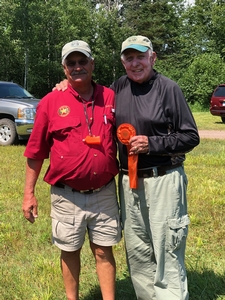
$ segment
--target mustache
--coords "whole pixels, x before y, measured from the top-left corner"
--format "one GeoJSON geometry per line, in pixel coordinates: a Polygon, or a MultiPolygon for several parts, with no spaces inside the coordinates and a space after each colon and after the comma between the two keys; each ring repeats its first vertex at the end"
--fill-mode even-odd
{"type": "Polygon", "coordinates": [[[71,73],[71,76],[76,75],[88,74],[87,73],[87,71],[83,70],[81,71],[75,71],[71,73]]]}

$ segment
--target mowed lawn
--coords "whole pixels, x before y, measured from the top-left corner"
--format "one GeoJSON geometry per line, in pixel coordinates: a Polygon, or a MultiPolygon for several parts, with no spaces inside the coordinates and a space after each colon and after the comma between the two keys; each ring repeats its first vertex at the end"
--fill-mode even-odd
{"type": "MultiPolygon", "coordinates": [[[[46,161],[36,188],[36,195],[39,201],[39,217],[33,225],[27,222],[22,215],[21,205],[22,201],[25,171],[25,159],[23,155],[25,145],[0,147],[0,155],[1,159],[0,168],[0,300],[66,300],[59,262],[59,250],[51,244],[51,229],[49,187],[42,179],[49,163],[46,161]]],[[[200,145],[186,155],[185,168],[189,179],[188,188],[189,214],[191,221],[187,243],[186,262],[189,282],[190,300],[225,300],[225,188],[224,184],[225,164],[225,140],[202,139],[200,145]]],[[[82,269],[80,279],[80,300],[101,300],[101,296],[96,275],[94,261],[87,240],[82,250],[82,269]]],[[[124,240],[113,248],[117,264],[117,300],[136,300],[127,268],[124,252],[124,240]]],[[[193,113],[199,129],[225,130],[225,126],[219,118],[205,113],[193,113]]]]}

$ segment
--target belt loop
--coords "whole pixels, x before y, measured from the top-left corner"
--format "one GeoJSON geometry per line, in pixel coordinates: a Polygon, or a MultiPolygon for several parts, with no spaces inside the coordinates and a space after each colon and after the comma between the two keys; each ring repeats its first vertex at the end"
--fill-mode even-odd
{"type": "Polygon", "coordinates": [[[153,173],[153,177],[158,177],[158,171],[157,167],[153,167],[152,169],[153,173]]]}

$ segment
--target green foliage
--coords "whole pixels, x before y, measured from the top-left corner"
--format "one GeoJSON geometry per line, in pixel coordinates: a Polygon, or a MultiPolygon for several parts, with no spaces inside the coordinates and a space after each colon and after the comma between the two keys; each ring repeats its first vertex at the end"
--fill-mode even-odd
{"type": "Polygon", "coordinates": [[[177,66],[179,63],[178,58],[177,60],[177,55],[171,55],[168,59],[164,60],[161,60],[157,58],[156,63],[154,67],[157,71],[168,77],[176,82],[183,76],[183,70],[182,68],[178,68],[177,66]]]}
{"type": "Polygon", "coordinates": [[[209,41],[210,43],[209,34],[209,30],[211,26],[211,14],[212,10],[213,2],[212,0],[196,0],[196,5],[189,7],[185,10],[181,16],[182,21],[183,25],[181,28],[181,34],[180,39],[182,46],[182,55],[188,57],[194,56],[209,51],[209,41]]]}
{"type": "Polygon", "coordinates": [[[108,86],[116,79],[124,73],[123,67],[120,61],[120,49],[123,39],[124,34],[122,34],[125,30],[119,26],[119,23],[117,19],[119,17],[117,9],[114,9],[107,11],[100,7],[97,12],[95,16],[95,24],[101,24],[98,29],[96,36],[92,45],[94,55],[95,59],[95,64],[94,79],[98,82],[104,85],[108,86]]]}
{"type": "Polygon", "coordinates": [[[64,44],[75,39],[82,39],[88,42],[92,49],[95,60],[94,78],[97,82],[108,86],[124,72],[120,59],[121,44],[124,39],[133,34],[142,34],[148,36],[152,41],[154,49],[157,53],[158,59],[155,69],[181,84],[188,102],[192,104],[197,103],[207,109],[209,97],[216,85],[224,81],[223,76],[224,71],[225,37],[224,29],[225,23],[225,6],[224,1],[216,0],[196,0],[195,5],[189,6],[185,5],[186,1],[178,0],[167,1],[163,0],[134,0],[130,1],[126,0],[109,1],[103,0],[98,1],[92,0],[54,0],[50,1],[32,0],[1,0],[0,5],[1,12],[0,25],[0,51],[1,55],[0,68],[0,80],[13,81],[22,85],[37,97],[41,97],[53,89],[56,83],[65,78],[61,65],[61,50],[64,44]],[[207,57],[201,56],[208,53],[207,57]]]}
{"type": "Polygon", "coordinates": [[[171,2],[165,0],[161,1],[125,1],[127,8],[125,12],[125,24],[129,25],[129,26],[134,34],[140,34],[146,36],[150,38],[153,44],[154,51],[156,51],[159,58],[164,58],[169,55],[176,53],[179,49],[179,31],[176,29],[181,25],[178,13],[179,9],[179,1],[169,1],[171,2]]]}
{"type": "MultiPolygon", "coordinates": [[[[21,84],[36,96],[41,97],[50,91],[55,84],[64,78],[64,74],[61,65],[61,50],[64,44],[75,39],[82,39],[88,42],[93,49],[93,53],[96,58],[95,79],[103,84],[107,85],[111,84],[114,79],[122,74],[122,66],[120,62],[119,48],[123,39],[123,34],[124,30],[121,26],[121,21],[118,10],[114,5],[110,4],[110,9],[105,9],[103,6],[98,9],[93,7],[92,1],[67,0],[67,1],[54,0],[54,1],[15,0],[13,6],[6,5],[0,27],[0,32],[4,38],[4,42],[0,43],[0,47],[8,48],[3,52],[9,54],[10,47],[6,46],[10,43],[12,50],[12,56],[7,55],[7,59],[13,59],[13,63],[5,65],[0,71],[0,79],[5,80],[12,80],[21,84]],[[16,74],[14,70],[18,70],[16,74]]],[[[10,2],[3,0],[7,4],[10,2]]]]}
{"type": "Polygon", "coordinates": [[[225,34],[224,30],[221,29],[225,27],[225,5],[224,1],[218,1],[213,5],[212,14],[212,19],[211,26],[207,26],[209,27],[209,34],[210,40],[209,38],[210,44],[210,49],[216,53],[220,53],[222,57],[225,57],[225,34]]]}
{"type": "Polygon", "coordinates": [[[210,54],[204,53],[206,54],[201,54],[195,57],[190,65],[188,66],[183,75],[178,82],[185,95],[188,102],[192,104],[196,102],[205,107],[209,107],[209,102],[213,91],[217,85],[225,81],[225,64],[222,58],[217,54],[210,54]]]}

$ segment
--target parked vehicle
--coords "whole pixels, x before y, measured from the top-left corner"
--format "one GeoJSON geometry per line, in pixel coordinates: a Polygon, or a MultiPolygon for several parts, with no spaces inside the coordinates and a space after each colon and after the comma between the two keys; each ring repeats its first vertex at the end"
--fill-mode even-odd
{"type": "Polygon", "coordinates": [[[37,99],[22,87],[16,83],[0,81],[0,145],[9,145],[16,144],[20,140],[27,140],[31,134],[33,126],[36,113],[36,107],[40,99],[37,99]]]}
{"type": "Polygon", "coordinates": [[[211,114],[216,116],[220,116],[223,123],[225,123],[225,84],[221,84],[217,86],[212,95],[210,102],[210,112],[211,114]]]}

